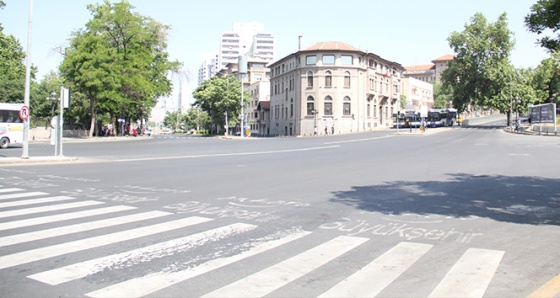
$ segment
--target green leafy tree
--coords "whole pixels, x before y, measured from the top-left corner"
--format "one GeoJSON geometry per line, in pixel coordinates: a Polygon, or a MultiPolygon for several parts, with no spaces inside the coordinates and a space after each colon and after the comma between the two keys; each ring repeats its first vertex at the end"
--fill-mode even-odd
{"type": "Polygon", "coordinates": [[[443,84],[440,82],[432,81],[434,98],[434,108],[438,109],[442,109],[447,108],[447,104],[451,101],[452,101],[453,96],[447,92],[446,91],[443,87],[443,84]]]}
{"type": "Polygon", "coordinates": [[[206,111],[202,111],[198,108],[190,108],[184,115],[183,113],[183,118],[182,123],[184,123],[187,130],[193,129],[198,130],[204,129],[204,130],[208,129],[211,122],[208,114],[206,111]]]}
{"type": "Polygon", "coordinates": [[[119,118],[131,120],[145,119],[157,102],[157,98],[171,94],[172,84],[167,76],[169,72],[178,71],[180,63],[169,60],[166,41],[168,28],[152,19],[132,12],[133,7],[126,0],[113,4],[106,0],[103,4],[87,5],[93,16],[84,29],[76,32],[72,38],[70,47],[66,50],[64,60],[60,68],[65,81],[89,100],[91,120],[90,126],[90,137],[93,133],[98,113],[108,113],[112,122],[119,118]]]}
{"type": "MultiPolygon", "coordinates": [[[[236,117],[240,114],[241,106],[241,82],[232,76],[220,77],[216,76],[208,80],[203,81],[201,85],[196,88],[193,92],[193,96],[195,100],[194,106],[200,107],[202,111],[207,112],[210,117],[212,124],[216,126],[216,130],[221,131],[225,124],[225,112],[228,116],[228,124],[230,127],[239,123],[241,120],[236,117]]],[[[249,98],[246,88],[245,90],[244,97],[249,98]]]]}
{"type": "Polygon", "coordinates": [[[538,0],[531,8],[531,12],[524,18],[525,25],[529,31],[538,35],[542,35],[546,31],[550,30],[553,34],[557,35],[553,37],[549,36],[545,36],[537,40],[538,44],[551,52],[557,52],[560,48],[560,0],[538,0]]]}
{"type": "Polygon", "coordinates": [[[450,47],[455,51],[455,59],[449,62],[449,66],[442,75],[443,89],[453,96],[453,105],[460,111],[464,111],[468,106],[496,109],[502,112],[508,112],[510,105],[510,96],[503,91],[509,86],[514,68],[509,62],[510,53],[514,45],[512,38],[513,34],[507,27],[507,16],[504,12],[495,23],[488,23],[485,17],[478,12],[471,19],[469,24],[465,25],[465,30],[461,32],[452,32],[448,40],[450,47]]]}
{"type": "MultiPolygon", "coordinates": [[[[0,102],[24,102],[24,94],[25,76],[26,68],[24,60],[26,56],[20,43],[13,35],[7,35],[3,33],[3,28],[0,23],[0,102]]],[[[32,67],[32,79],[35,76],[36,69],[32,67]]],[[[0,9],[2,9],[5,5],[4,1],[0,1],[0,9]]]]}

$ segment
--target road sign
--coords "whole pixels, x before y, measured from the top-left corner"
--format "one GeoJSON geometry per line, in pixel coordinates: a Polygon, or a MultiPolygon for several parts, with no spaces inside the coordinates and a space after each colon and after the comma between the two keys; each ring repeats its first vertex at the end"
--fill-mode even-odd
{"type": "Polygon", "coordinates": [[[22,106],[19,112],[19,117],[24,121],[28,119],[29,115],[29,107],[25,105],[23,106],[22,106]]]}

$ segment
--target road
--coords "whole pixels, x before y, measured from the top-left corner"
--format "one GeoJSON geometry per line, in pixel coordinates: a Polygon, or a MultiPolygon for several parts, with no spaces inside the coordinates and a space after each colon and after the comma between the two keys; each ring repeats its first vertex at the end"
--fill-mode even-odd
{"type": "MultiPolygon", "coordinates": [[[[86,296],[219,297],[364,297],[505,297],[550,296],[558,291],[560,218],[559,160],[552,158],[559,148],[560,138],[505,134],[498,123],[470,128],[438,128],[423,134],[397,134],[392,130],[318,137],[294,138],[233,139],[162,136],[119,142],[65,143],[64,155],[78,157],[77,162],[7,165],[0,167],[0,291],[4,297],[86,296]]],[[[52,155],[52,145],[32,143],[29,156],[52,155]]],[[[20,156],[21,148],[0,151],[5,156],[20,156]]]]}

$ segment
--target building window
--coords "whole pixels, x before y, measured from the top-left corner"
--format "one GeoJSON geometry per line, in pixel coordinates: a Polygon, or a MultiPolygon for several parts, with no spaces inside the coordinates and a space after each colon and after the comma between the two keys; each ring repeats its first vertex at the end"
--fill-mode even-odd
{"type": "Polygon", "coordinates": [[[326,71],[325,76],[325,87],[332,87],[332,75],[331,71],[326,71]]]}
{"type": "Polygon", "coordinates": [[[330,96],[326,96],[324,100],[324,115],[332,116],[331,115],[333,114],[332,109],[332,98],[330,96]]]}
{"type": "Polygon", "coordinates": [[[344,87],[346,88],[350,88],[350,74],[347,70],[344,75],[344,87]]]}
{"type": "Polygon", "coordinates": [[[346,116],[350,116],[351,114],[351,101],[349,97],[347,96],[345,96],[343,100],[343,115],[346,116]]]}
{"type": "Polygon", "coordinates": [[[306,56],[306,65],[316,65],[317,57],[314,55],[310,56],[306,56]]]}
{"type": "Polygon", "coordinates": [[[353,56],[349,55],[342,55],[341,57],[341,61],[343,65],[352,65],[353,63],[353,56]]]}
{"type": "Polygon", "coordinates": [[[315,111],[314,104],[314,98],[312,96],[308,96],[307,99],[307,115],[310,116],[314,115],[314,109],[315,111]]]}
{"type": "Polygon", "coordinates": [[[370,117],[371,115],[371,106],[368,102],[367,107],[367,117],[370,117]]]}
{"type": "Polygon", "coordinates": [[[312,88],[313,86],[313,72],[309,71],[307,74],[307,86],[308,88],[312,88]]]}
{"type": "Polygon", "coordinates": [[[335,56],[333,55],[323,55],[322,57],[322,61],[323,65],[334,65],[335,63],[335,56]]]}

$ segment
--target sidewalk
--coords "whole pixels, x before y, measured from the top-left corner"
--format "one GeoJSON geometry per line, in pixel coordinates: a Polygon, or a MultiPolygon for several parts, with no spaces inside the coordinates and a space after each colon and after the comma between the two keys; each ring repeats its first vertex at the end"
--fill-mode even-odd
{"type": "MultiPolygon", "coordinates": [[[[58,156],[51,155],[53,156],[29,156],[28,158],[14,157],[0,157],[0,166],[23,165],[52,164],[55,163],[69,163],[79,161],[80,159],[76,157],[58,156]]],[[[63,139],[63,144],[68,143],[80,143],[103,142],[128,141],[145,140],[152,138],[148,136],[130,136],[118,137],[112,136],[110,137],[75,138],[70,138],[68,137],[63,139]]],[[[42,138],[29,141],[30,144],[37,143],[50,143],[50,139],[44,139],[42,138]]]]}
{"type": "Polygon", "coordinates": [[[10,157],[0,158],[0,166],[19,165],[31,165],[51,163],[65,163],[78,161],[79,159],[75,157],[57,156],[38,156],[36,157],[30,157],[26,159],[19,157],[10,157]]]}

